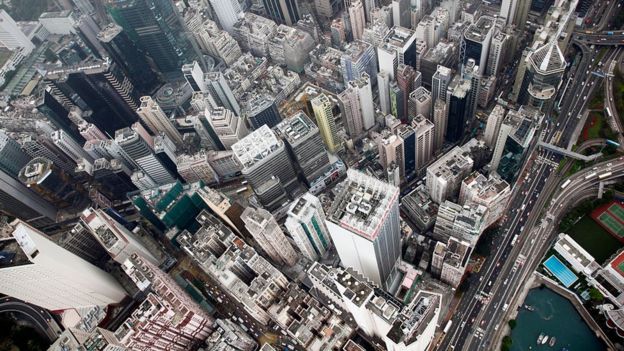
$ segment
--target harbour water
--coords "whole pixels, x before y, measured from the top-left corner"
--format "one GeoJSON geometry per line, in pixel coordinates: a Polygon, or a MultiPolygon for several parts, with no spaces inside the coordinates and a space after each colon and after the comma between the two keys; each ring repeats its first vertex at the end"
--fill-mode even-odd
{"type": "Polygon", "coordinates": [[[587,325],[571,303],[565,298],[547,288],[538,288],[530,290],[523,304],[534,307],[534,311],[529,311],[525,309],[520,310],[517,317],[517,325],[512,332],[512,338],[513,342],[511,350],[515,351],[538,350],[554,350],[585,351],[589,350],[596,351],[606,350],[606,346],[587,325]],[[556,342],[554,346],[544,345],[537,345],[537,340],[541,332],[550,338],[556,337],[556,342]]]}

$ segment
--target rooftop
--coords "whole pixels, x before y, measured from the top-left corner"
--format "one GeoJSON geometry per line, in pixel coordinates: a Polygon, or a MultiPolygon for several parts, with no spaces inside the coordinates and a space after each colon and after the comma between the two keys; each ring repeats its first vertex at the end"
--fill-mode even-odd
{"type": "Polygon", "coordinates": [[[265,124],[248,135],[239,141],[232,145],[232,150],[237,160],[246,168],[253,166],[278,150],[283,147],[283,143],[269,127],[265,124]]]}
{"type": "Polygon", "coordinates": [[[370,240],[375,240],[380,231],[381,226],[384,222],[389,213],[392,202],[396,200],[399,194],[399,188],[352,169],[347,170],[347,179],[339,184],[340,189],[335,199],[329,212],[329,220],[346,229],[370,240]]]}
{"type": "Polygon", "coordinates": [[[465,38],[472,41],[481,43],[485,41],[488,34],[493,29],[494,23],[494,19],[488,16],[480,16],[477,22],[469,26],[464,34],[465,38]]]}
{"type": "Polygon", "coordinates": [[[283,120],[275,126],[276,133],[284,138],[292,145],[302,140],[313,131],[318,129],[308,116],[302,111],[298,111],[293,115],[283,120]]]}

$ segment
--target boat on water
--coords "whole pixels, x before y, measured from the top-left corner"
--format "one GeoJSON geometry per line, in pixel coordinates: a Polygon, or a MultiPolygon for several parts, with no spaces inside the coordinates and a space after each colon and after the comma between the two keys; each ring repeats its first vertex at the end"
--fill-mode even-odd
{"type": "Polygon", "coordinates": [[[543,345],[547,343],[548,342],[549,336],[547,335],[546,334],[542,340],[541,344],[543,345]]]}
{"type": "Polygon", "coordinates": [[[550,340],[548,344],[551,348],[552,347],[555,345],[556,341],[556,337],[553,336],[550,340]]]}
{"type": "Polygon", "coordinates": [[[538,335],[537,343],[538,345],[542,343],[543,340],[545,335],[544,333],[540,333],[539,337],[538,335]]]}
{"type": "Polygon", "coordinates": [[[532,312],[533,311],[536,309],[534,307],[530,305],[524,304],[522,307],[527,310],[532,312]]]}

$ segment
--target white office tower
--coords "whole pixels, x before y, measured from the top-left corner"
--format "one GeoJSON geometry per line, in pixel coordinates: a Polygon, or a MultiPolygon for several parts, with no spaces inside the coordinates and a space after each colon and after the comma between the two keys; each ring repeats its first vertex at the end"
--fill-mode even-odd
{"type": "Polygon", "coordinates": [[[373,103],[373,99],[371,83],[368,74],[362,74],[361,77],[348,83],[346,89],[337,97],[342,101],[345,111],[346,126],[349,134],[352,138],[357,138],[373,126],[375,122],[375,112],[373,103]]]}
{"type": "Polygon", "coordinates": [[[298,260],[297,254],[271,213],[263,209],[259,208],[247,207],[241,215],[241,219],[245,224],[246,228],[267,255],[277,264],[282,265],[293,266],[298,260]]]}
{"type": "Polygon", "coordinates": [[[349,312],[360,329],[371,337],[379,337],[385,344],[385,350],[394,351],[421,351],[429,349],[433,340],[441,309],[441,295],[423,290],[415,290],[412,298],[404,303],[375,287],[371,282],[350,268],[332,268],[316,262],[308,270],[308,276],[315,290],[334,304],[349,312]]]}
{"type": "Polygon", "coordinates": [[[175,127],[173,123],[166,115],[157,102],[153,100],[150,96],[142,96],[140,99],[140,106],[136,111],[144,124],[149,128],[153,135],[157,135],[162,132],[172,141],[173,141],[177,148],[184,148],[184,142],[181,134],[175,127]]]}
{"type": "Polygon", "coordinates": [[[207,108],[205,112],[206,117],[220,141],[227,150],[231,149],[232,145],[244,138],[249,132],[242,118],[235,116],[233,112],[223,107],[217,107],[211,111],[207,108]]]}
{"type": "Polygon", "coordinates": [[[456,146],[427,168],[427,173],[426,186],[430,196],[433,201],[440,204],[450,197],[455,197],[460,188],[461,182],[471,171],[473,166],[473,161],[469,154],[460,147],[456,146]]]}
{"type": "Polygon", "coordinates": [[[1,265],[0,270],[0,293],[14,297],[52,311],[95,306],[105,306],[118,303],[126,296],[126,292],[112,276],[74,254],[62,248],[50,240],[47,236],[19,220],[15,225],[12,233],[3,233],[0,247],[5,257],[13,257],[9,264],[1,265]]]}
{"type": "Polygon", "coordinates": [[[379,98],[379,102],[381,110],[384,114],[390,113],[390,107],[391,109],[389,92],[390,90],[389,86],[390,82],[390,74],[386,72],[382,71],[377,74],[377,79],[379,98]]]}
{"type": "Polygon", "coordinates": [[[519,0],[502,0],[500,12],[500,17],[504,18],[506,22],[507,26],[508,25],[512,24],[514,17],[518,1],[519,0]]]}
{"type": "Polygon", "coordinates": [[[241,304],[246,312],[257,321],[265,325],[270,321],[269,308],[283,296],[289,281],[283,274],[238,236],[234,235],[230,229],[221,221],[217,219],[206,211],[202,211],[195,220],[202,226],[194,234],[184,231],[176,239],[185,252],[197,262],[200,268],[219,284],[235,302],[241,304]]]}
{"type": "Polygon", "coordinates": [[[462,241],[468,242],[471,247],[474,248],[481,234],[485,228],[485,218],[487,209],[484,205],[472,204],[463,206],[447,200],[440,204],[433,233],[434,238],[439,241],[445,242],[452,237],[462,241]]]}
{"type": "Polygon", "coordinates": [[[319,260],[325,253],[331,244],[331,240],[328,228],[326,222],[326,217],[319,199],[310,193],[308,191],[298,199],[294,201],[289,209],[287,218],[285,222],[285,226],[291,236],[294,240],[301,253],[311,261],[319,260]]]}
{"type": "Polygon", "coordinates": [[[337,103],[336,99],[332,97],[332,101],[327,94],[321,93],[310,101],[313,110],[320,135],[328,151],[332,153],[335,153],[343,146],[338,136],[337,128],[335,118],[333,111],[333,108],[337,103]]]}
{"type": "Polygon", "coordinates": [[[238,116],[240,116],[241,108],[224,76],[221,72],[213,72],[205,74],[205,83],[209,93],[212,98],[218,105],[226,108],[234,112],[238,116]]]}
{"type": "Polygon", "coordinates": [[[441,149],[443,145],[447,126],[448,116],[447,110],[447,106],[445,102],[439,99],[434,104],[433,112],[434,132],[434,149],[437,150],[441,149]]]}
{"type": "Polygon", "coordinates": [[[197,61],[192,61],[194,62],[188,64],[184,64],[181,68],[183,75],[185,79],[192,89],[193,91],[208,92],[207,87],[205,83],[204,77],[204,73],[197,61]]]}
{"type": "Polygon", "coordinates": [[[505,116],[505,108],[501,105],[497,104],[490,113],[487,120],[486,127],[484,133],[484,140],[486,144],[493,150],[499,134],[500,128],[505,116]]]}
{"type": "Polygon", "coordinates": [[[76,163],[83,159],[93,162],[93,158],[72,138],[66,133],[62,130],[57,130],[50,135],[50,138],[55,145],[66,155],[70,158],[76,163]]]}
{"type": "Polygon", "coordinates": [[[209,0],[212,8],[222,28],[229,33],[233,33],[233,28],[243,14],[240,4],[238,0],[209,0]]]}
{"type": "Polygon", "coordinates": [[[378,48],[379,71],[388,73],[391,81],[395,78],[397,66],[402,63],[416,68],[416,49],[415,45],[416,39],[415,32],[411,29],[395,26],[386,35],[378,48]]]}
{"type": "Polygon", "coordinates": [[[415,166],[417,170],[422,168],[432,159],[434,151],[434,143],[435,129],[433,123],[422,115],[417,115],[412,121],[412,126],[415,132],[415,155],[416,161],[415,166]]]}
{"type": "Polygon", "coordinates": [[[12,51],[21,48],[25,49],[24,55],[29,53],[36,47],[19,28],[17,24],[5,10],[0,10],[0,44],[8,49],[12,51]]]}
{"type": "Polygon", "coordinates": [[[444,66],[438,65],[436,71],[432,77],[432,81],[431,85],[432,89],[431,92],[432,100],[432,104],[435,104],[438,99],[443,100],[441,101],[446,102],[447,89],[452,79],[452,73],[451,69],[444,66]]]}
{"type": "Polygon", "coordinates": [[[353,268],[382,288],[388,288],[393,280],[401,254],[400,243],[401,239],[398,206],[399,188],[352,169],[348,169],[346,180],[339,184],[339,189],[330,209],[327,224],[333,241],[343,266],[353,268]]]}
{"type": "Polygon", "coordinates": [[[505,59],[508,55],[508,51],[512,49],[508,47],[511,43],[511,36],[505,33],[498,29],[496,29],[492,37],[490,47],[487,65],[486,70],[486,75],[491,76],[497,76],[500,71],[502,70],[506,60],[505,59]]]}
{"type": "Polygon", "coordinates": [[[496,173],[491,173],[488,178],[476,171],[462,181],[459,198],[459,204],[464,205],[473,206],[476,204],[486,206],[487,212],[484,221],[484,228],[488,227],[501,218],[504,214],[511,196],[511,186],[496,173]]]}
{"type": "Polygon", "coordinates": [[[144,258],[137,254],[133,254],[124,263],[122,267],[139,289],[147,295],[146,299],[138,305],[132,313],[115,331],[115,337],[129,350],[172,351],[184,351],[193,349],[195,345],[204,341],[210,334],[214,325],[214,319],[178,285],[174,279],[144,258]]]}
{"type": "Polygon", "coordinates": [[[420,115],[424,116],[427,120],[432,120],[432,104],[431,93],[424,87],[420,86],[410,93],[409,96],[408,109],[410,118],[420,115]]]}
{"type": "Polygon", "coordinates": [[[216,23],[208,19],[204,19],[204,21],[195,32],[193,32],[201,51],[214,57],[219,58],[227,65],[229,66],[242,56],[241,48],[231,34],[226,31],[219,29],[216,23]]]}
{"type": "Polygon", "coordinates": [[[100,209],[89,208],[83,212],[80,218],[90,232],[115,261],[122,264],[134,253],[140,254],[144,259],[149,260],[152,264],[159,265],[158,261],[143,244],[137,239],[135,235],[107,214],[107,213],[100,209]]]}
{"type": "Polygon", "coordinates": [[[242,174],[249,183],[263,205],[271,210],[278,208],[286,200],[288,192],[295,191],[298,187],[297,176],[284,144],[266,124],[264,124],[231,147],[235,158],[242,168],[242,174]]]}

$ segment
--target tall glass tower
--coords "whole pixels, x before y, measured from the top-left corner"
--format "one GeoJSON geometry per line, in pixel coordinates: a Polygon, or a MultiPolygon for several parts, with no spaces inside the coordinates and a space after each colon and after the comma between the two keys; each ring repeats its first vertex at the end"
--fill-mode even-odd
{"type": "Polygon", "coordinates": [[[186,29],[171,0],[109,0],[108,11],[116,22],[121,25],[133,42],[151,57],[159,71],[167,78],[178,78],[182,76],[181,69],[182,65],[198,59],[197,52],[194,47],[191,38],[186,31],[186,29]]]}

